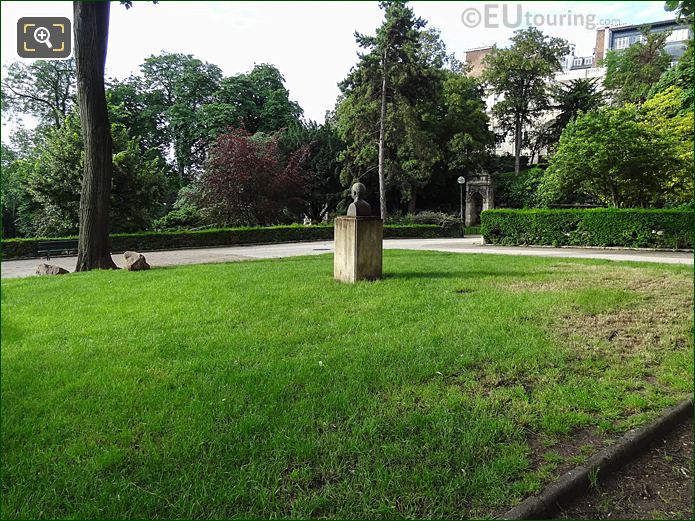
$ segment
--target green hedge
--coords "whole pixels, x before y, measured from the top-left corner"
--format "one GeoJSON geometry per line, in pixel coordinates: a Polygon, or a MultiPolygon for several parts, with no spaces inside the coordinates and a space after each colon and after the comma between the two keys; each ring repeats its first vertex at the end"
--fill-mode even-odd
{"type": "MultiPolygon", "coordinates": [[[[112,252],[120,252],[128,250],[143,251],[234,245],[326,240],[333,240],[333,225],[320,225],[318,226],[284,226],[249,228],[212,229],[196,231],[148,232],[129,234],[112,234],[112,252]]],[[[385,225],[384,230],[384,238],[425,238],[458,237],[462,236],[460,227],[443,227],[435,225],[385,225]]],[[[38,242],[48,238],[2,239],[2,259],[38,257],[38,242]]],[[[77,237],[64,237],[60,239],[74,239],[77,237]]]]}
{"type": "Polygon", "coordinates": [[[609,209],[598,209],[542,210],[489,210],[481,213],[481,233],[487,243],[505,245],[531,245],[619,247],[682,249],[693,248],[693,211],[681,210],[609,209]]]}

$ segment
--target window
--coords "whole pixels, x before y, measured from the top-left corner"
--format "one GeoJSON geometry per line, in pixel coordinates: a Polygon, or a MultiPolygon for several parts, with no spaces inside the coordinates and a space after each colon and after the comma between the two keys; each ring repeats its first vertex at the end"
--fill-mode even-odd
{"type": "Polygon", "coordinates": [[[582,64],[582,59],[580,58],[575,58],[573,62],[573,65],[576,66],[581,66],[582,64]]]}
{"type": "Polygon", "coordinates": [[[672,31],[670,35],[666,38],[668,42],[678,42],[683,41],[688,39],[688,29],[684,28],[680,28],[682,29],[677,29],[672,31]]]}
{"type": "Polygon", "coordinates": [[[630,38],[628,37],[619,37],[614,40],[614,49],[624,49],[630,46],[630,38]]]}
{"type": "Polygon", "coordinates": [[[593,58],[591,57],[587,57],[585,58],[584,59],[584,65],[592,65],[593,61],[593,58]]]}

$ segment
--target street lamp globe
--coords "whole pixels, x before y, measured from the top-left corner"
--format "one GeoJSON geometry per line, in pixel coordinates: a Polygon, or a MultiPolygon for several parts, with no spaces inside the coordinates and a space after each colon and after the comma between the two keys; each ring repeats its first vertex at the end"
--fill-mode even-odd
{"type": "Polygon", "coordinates": [[[460,186],[460,218],[462,226],[464,222],[464,211],[463,190],[463,186],[465,182],[465,178],[463,176],[459,176],[457,180],[457,181],[460,186]]]}

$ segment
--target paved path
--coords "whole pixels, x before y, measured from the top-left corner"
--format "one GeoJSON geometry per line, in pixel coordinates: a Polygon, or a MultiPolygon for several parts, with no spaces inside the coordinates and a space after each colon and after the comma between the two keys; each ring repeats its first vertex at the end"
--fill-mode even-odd
{"type": "MultiPolygon", "coordinates": [[[[447,239],[388,239],[383,242],[386,249],[400,249],[429,250],[459,253],[520,255],[567,258],[601,259],[620,261],[635,261],[693,265],[693,254],[685,252],[665,252],[618,249],[596,249],[533,247],[505,247],[482,244],[481,237],[474,237],[447,239]]],[[[151,266],[167,266],[189,264],[210,263],[321,254],[332,252],[333,245],[332,241],[255,245],[144,252],[151,266]]],[[[46,261],[39,259],[4,261],[1,265],[1,278],[13,278],[33,275],[37,265],[46,261]]],[[[51,263],[73,271],[76,263],[76,257],[51,258],[51,263]]],[[[123,266],[123,258],[121,254],[116,254],[112,256],[117,266],[123,266]]]]}

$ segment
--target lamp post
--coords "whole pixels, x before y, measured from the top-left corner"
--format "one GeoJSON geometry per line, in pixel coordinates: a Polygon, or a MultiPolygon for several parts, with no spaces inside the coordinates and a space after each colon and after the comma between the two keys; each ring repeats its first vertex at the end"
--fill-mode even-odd
{"type": "Polygon", "coordinates": [[[463,202],[463,187],[465,183],[465,179],[463,176],[459,176],[457,180],[460,186],[460,217],[462,225],[464,223],[463,202]]]}

